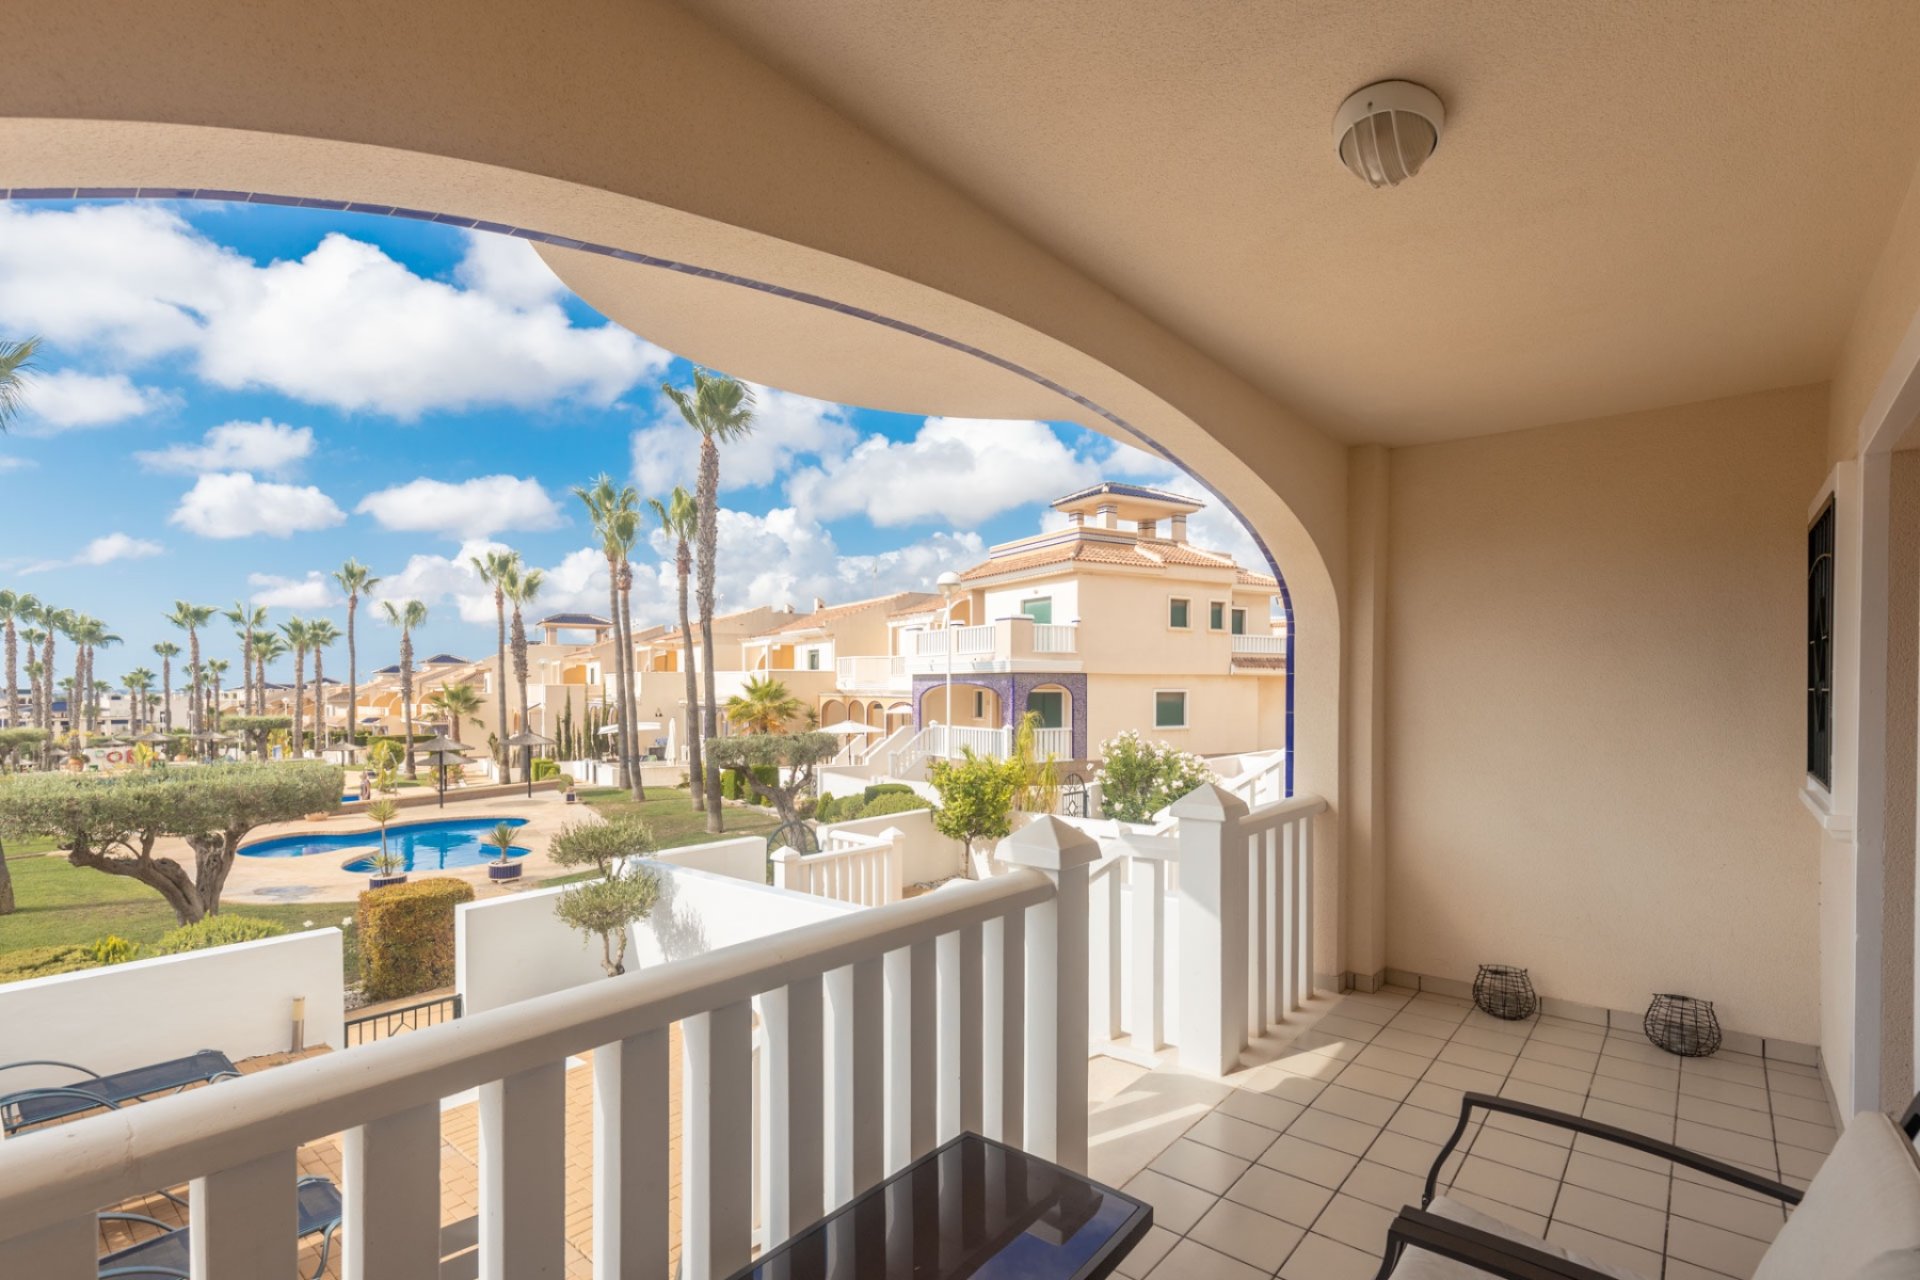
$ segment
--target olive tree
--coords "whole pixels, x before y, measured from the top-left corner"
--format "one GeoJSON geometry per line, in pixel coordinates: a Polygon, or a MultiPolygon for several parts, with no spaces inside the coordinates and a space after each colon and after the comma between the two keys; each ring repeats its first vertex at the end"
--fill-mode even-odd
{"type": "Polygon", "coordinates": [[[971,874],[971,857],[978,841],[996,842],[1010,834],[1015,801],[1027,777],[1026,767],[1016,760],[1001,760],[977,754],[966,747],[960,760],[936,759],[929,764],[928,779],[941,798],[932,818],[939,833],[962,842],[968,855],[966,871],[971,874]]]}
{"type": "Polygon", "coordinates": [[[250,749],[262,759],[266,758],[268,739],[272,733],[291,730],[292,720],[291,716],[257,715],[226,715],[221,718],[224,731],[242,735],[250,749]]]}
{"type": "Polygon", "coordinates": [[[648,916],[659,898],[660,886],[655,874],[629,860],[655,852],[657,845],[649,826],[638,818],[620,817],[608,821],[570,824],[552,839],[548,856],[562,867],[591,869],[594,877],[566,889],[556,901],[555,916],[590,940],[597,937],[601,942],[603,967],[610,977],[623,974],[631,924],[648,916]]]}
{"type": "Polygon", "coordinates": [[[342,784],[340,769],[317,761],[279,764],[237,764],[124,775],[78,774],[17,775],[0,779],[0,836],[48,836],[64,846],[71,864],[133,879],[157,890],[184,925],[218,913],[220,897],[240,843],[255,826],[338,810],[342,784]],[[195,856],[191,870],[155,849],[168,836],[184,840],[195,856]]]}
{"type": "Polygon", "coordinates": [[[832,759],[840,747],[833,734],[814,732],[753,734],[707,740],[706,761],[711,768],[738,770],[756,796],[775,807],[784,825],[798,821],[798,798],[813,791],[816,766],[832,759]],[[770,783],[755,775],[755,770],[771,770],[774,780],[770,783]]]}

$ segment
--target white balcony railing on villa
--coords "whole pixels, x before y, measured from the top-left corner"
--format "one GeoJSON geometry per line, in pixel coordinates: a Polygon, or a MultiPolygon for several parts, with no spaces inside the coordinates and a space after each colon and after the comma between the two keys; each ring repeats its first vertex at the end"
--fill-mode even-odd
{"type": "Polygon", "coordinates": [[[1231,651],[1235,654],[1270,656],[1285,656],[1287,640],[1285,636],[1265,635],[1248,635],[1243,634],[1231,636],[1231,651]]]}
{"type": "Polygon", "coordinates": [[[1004,727],[932,725],[922,730],[902,747],[889,753],[889,774],[898,778],[912,778],[927,758],[959,758],[968,748],[978,755],[1005,760],[1011,753],[1013,731],[1004,727]]]}
{"type": "Polygon", "coordinates": [[[905,690],[911,686],[906,654],[846,657],[836,661],[836,680],[840,689],[905,690]]]}
{"type": "Polygon", "coordinates": [[[1033,649],[1035,653],[1077,653],[1077,626],[1070,624],[1036,624],[1033,628],[1033,649]]]}
{"type": "Polygon", "coordinates": [[[915,655],[922,658],[944,658],[948,651],[949,636],[951,638],[953,655],[957,658],[969,658],[990,656],[995,652],[997,628],[991,625],[961,626],[915,633],[915,655]]]}
{"type": "Polygon", "coordinates": [[[567,1066],[570,1055],[591,1054],[594,1275],[669,1275],[670,1039],[678,1023],[684,1086],[677,1091],[681,1272],[689,1280],[725,1276],[750,1262],[755,1236],[777,1243],[960,1131],[974,1130],[1082,1170],[1087,1158],[1088,865],[1099,855],[1091,840],[1056,819],[1039,820],[1001,845],[1013,871],[519,1002],[452,1022],[0,1142],[0,1276],[72,1279],[96,1274],[97,1209],[189,1181],[195,1278],[229,1280],[292,1272],[295,1171],[300,1147],[340,1134],[345,1276],[437,1276],[441,1265],[441,1100],[478,1091],[478,1275],[496,1277],[559,1276],[567,1270],[567,1066]]]}
{"type": "Polygon", "coordinates": [[[1246,766],[1240,774],[1223,780],[1220,785],[1254,809],[1286,798],[1286,751],[1273,751],[1265,761],[1246,758],[1246,766]]]}
{"type": "Polygon", "coordinates": [[[1067,728],[1042,728],[1036,730],[1034,736],[1034,754],[1039,759],[1067,760],[1073,758],[1072,730],[1067,728]]]}
{"type": "Polygon", "coordinates": [[[874,835],[844,830],[822,829],[822,850],[806,855],[784,846],[772,854],[775,887],[829,898],[861,906],[882,906],[899,898],[902,835],[896,828],[874,835]]]}

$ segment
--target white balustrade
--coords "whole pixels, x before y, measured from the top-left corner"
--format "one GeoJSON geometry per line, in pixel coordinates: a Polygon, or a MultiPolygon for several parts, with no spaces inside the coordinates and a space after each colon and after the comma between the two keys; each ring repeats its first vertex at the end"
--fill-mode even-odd
{"type": "Polygon", "coordinates": [[[992,625],[960,626],[915,633],[915,656],[921,658],[943,658],[948,652],[949,638],[952,645],[952,653],[957,657],[976,657],[993,654],[996,648],[997,628],[992,625]]]}
{"type": "Polygon", "coordinates": [[[1073,624],[1034,624],[1032,649],[1036,653],[1053,653],[1064,654],[1077,652],[1077,626],[1073,624]]]}
{"type": "Polygon", "coordinates": [[[1251,808],[1257,808],[1286,799],[1286,751],[1274,751],[1268,759],[1234,777],[1222,781],[1220,785],[1226,790],[1235,795],[1251,808]]]}
{"type": "Polygon", "coordinates": [[[911,681],[906,655],[857,656],[841,658],[836,661],[836,682],[842,690],[904,690],[910,687],[911,681]]]}
{"type": "Polygon", "coordinates": [[[1243,634],[1231,636],[1231,651],[1236,654],[1271,656],[1285,656],[1288,637],[1282,635],[1249,635],[1243,634]]]}
{"type": "Polygon", "coordinates": [[[875,835],[843,830],[822,830],[823,846],[817,853],[803,854],[784,846],[772,854],[775,887],[864,906],[881,906],[901,897],[902,846],[905,838],[900,829],[890,827],[875,835]]]}
{"type": "Polygon", "coordinates": [[[349,1278],[416,1275],[437,1269],[441,1212],[437,1174],[441,1100],[477,1089],[480,1127],[479,1276],[521,1279],[564,1274],[567,1058],[592,1053],[595,1277],[667,1274],[670,1028],[681,1026],[681,1271],[686,1280],[711,1280],[749,1261],[754,1240],[751,1188],[759,1164],[763,1232],[775,1241],[877,1182],[898,1155],[920,1152],[956,1125],[974,1125],[1080,1170],[1086,1167],[1085,1023],[1058,1013],[1087,1006],[1087,870],[1099,846],[1069,825],[1046,817],[1019,832],[1000,853],[1013,872],[577,987],[412,1033],[0,1142],[0,1276],[92,1277],[96,1264],[95,1211],[161,1187],[190,1182],[195,1277],[216,1280],[289,1271],[294,1257],[292,1185],[300,1146],[343,1134],[343,1255],[349,1278]],[[755,1071],[760,1071],[761,1123],[754,1124],[755,1071]],[[756,1006],[763,1039],[753,1052],[756,1006]]]}
{"type": "Polygon", "coordinates": [[[1068,728],[1042,728],[1035,731],[1033,740],[1036,757],[1043,760],[1049,758],[1064,760],[1073,758],[1072,730],[1068,728]]]}

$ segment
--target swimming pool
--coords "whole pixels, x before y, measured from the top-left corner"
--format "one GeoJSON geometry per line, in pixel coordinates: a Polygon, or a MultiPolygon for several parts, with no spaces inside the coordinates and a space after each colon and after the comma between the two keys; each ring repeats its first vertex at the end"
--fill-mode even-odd
{"type": "MultiPolygon", "coordinates": [[[[497,825],[525,826],[525,818],[482,818],[459,820],[445,820],[389,826],[387,837],[388,850],[401,858],[404,871],[430,871],[476,866],[495,860],[499,851],[485,840],[497,825]]],[[[239,856],[277,858],[300,857],[363,849],[380,844],[378,828],[371,831],[283,836],[246,845],[238,849],[239,856]]],[[[361,874],[375,869],[371,854],[345,863],[344,870],[361,874]]],[[[509,852],[509,858],[522,858],[529,850],[516,845],[509,852]]]]}

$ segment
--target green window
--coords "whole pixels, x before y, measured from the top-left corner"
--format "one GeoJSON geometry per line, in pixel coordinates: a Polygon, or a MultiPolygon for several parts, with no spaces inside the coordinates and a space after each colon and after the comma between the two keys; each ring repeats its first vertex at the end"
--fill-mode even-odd
{"type": "Polygon", "coordinates": [[[1190,601],[1184,598],[1175,598],[1170,600],[1168,625],[1175,629],[1188,629],[1190,625],[1190,601]]]}
{"type": "Polygon", "coordinates": [[[1226,607],[1223,602],[1210,602],[1209,611],[1209,629],[1216,631],[1224,630],[1226,623],[1226,607]]]}
{"type": "Polygon", "coordinates": [[[974,716],[976,720],[984,720],[986,715],[985,695],[984,691],[975,691],[974,696],[974,716]]]}
{"type": "Polygon", "coordinates": [[[1160,691],[1155,694],[1155,727],[1163,729],[1186,728],[1186,693],[1182,691],[1160,691]]]}
{"type": "Polygon", "coordinates": [[[1231,615],[1231,635],[1245,635],[1246,621],[1246,610],[1242,608],[1234,608],[1231,615]]]}
{"type": "Polygon", "coordinates": [[[1023,601],[1020,606],[1021,611],[1036,624],[1045,625],[1051,624],[1051,598],[1039,598],[1023,601]]]}
{"type": "Polygon", "coordinates": [[[1064,728],[1064,695],[1059,691],[1030,691],[1027,701],[1027,711],[1038,716],[1038,727],[1048,729],[1064,728]]]}
{"type": "Polygon", "coordinates": [[[821,657],[819,649],[811,649],[807,651],[807,669],[815,671],[820,670],[821,666],[821,657]]]}

